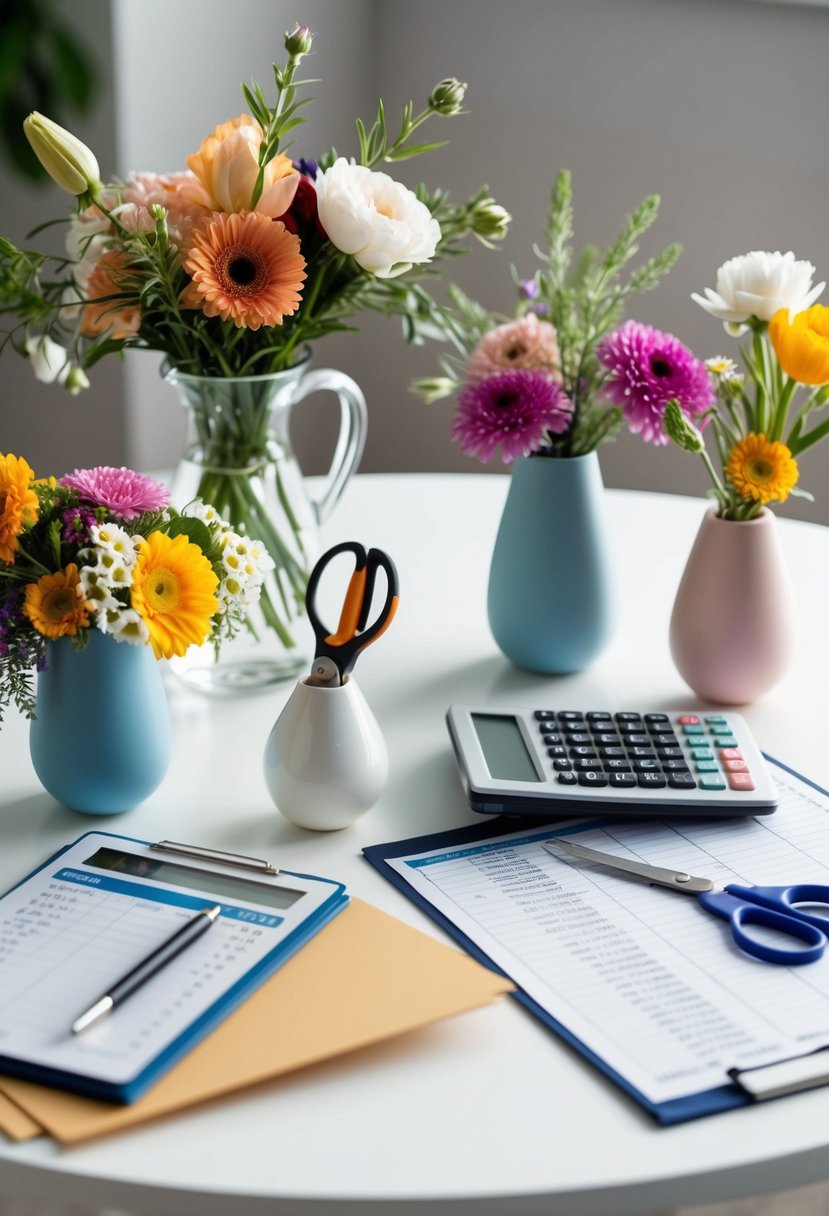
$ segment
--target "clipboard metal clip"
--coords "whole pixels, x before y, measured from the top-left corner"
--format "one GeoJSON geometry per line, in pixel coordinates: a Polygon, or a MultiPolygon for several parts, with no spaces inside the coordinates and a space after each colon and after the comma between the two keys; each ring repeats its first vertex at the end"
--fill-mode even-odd
{"type": "Polygon", "coordinates": [[[149,845],[151,850],[169,853],[204,861],[210,861],[229,866],[275,876],[279,874],[279,869],[266,860],[235,853],[166,840],[162,840],[149,845]]]}

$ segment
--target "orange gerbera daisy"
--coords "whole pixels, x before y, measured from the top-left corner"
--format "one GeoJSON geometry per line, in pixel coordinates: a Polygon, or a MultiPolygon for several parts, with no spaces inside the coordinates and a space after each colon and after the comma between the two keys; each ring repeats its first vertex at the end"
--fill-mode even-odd
{"type": "Polygon", "coordinates": [[[762,503],[773,501],[784,502],[797,482],[799,474],[798,466],[789,449],[785,444],[767,439],[764,434],[750,433],[735,444],[730,453],[725,471],[729,479],[745,501],[758,501],[762,503]]]}
{"type": "Polygon", "coordinates": [[[301,255],[299,237],[287,231],[283,223],[256,212],[229,214],[215,213],[211,221],[196,231],[183,265],[193,280],[183,294],[184,307],[202,308],[207,315],[233,321],[237,327],[256,330],[261,326],[277,326],[299,306],[302,284],[306,277],[305,260],[301,255]]]}
{"type": "Polygon", "coordinates": [[[38,497],[33,489],[34,473],[25,459],[10,454],[6,455],[0,454],[0,561],[13,563],[16,541],[25,525],[36,521],[38,510],[38,497]]]}
{"type": "Polygon", "coordinates": [[[151,532],[141,545],[132,576],[131,605],[147,625],[151,644],[157,658],[168,658],[183,654],[190,645],[203,643],[209,634],[214,613],[219,609],[214,593],[219,582],[209,561],[200,548],[182,534],[172,538],[161,532],[151,532]]]}
{"type": "Polygon", "coordinates": [[[31,621],[35,629],[44,636],[54,639],[64,636],[75,636],[79,629],[89,626],[88,602],[80,595],[80,582],[78,566],[71,562],[64,570],[42,576],[37,582],[26,586],[22,611],[31,621]]]}
{"type": "Polygon", "coordinates": [[[111,249],[104,252],[93,267],[88,280],[86,292],[87,304],[83,307],[81,331],[85,337],[94,338],[107,331],[114,340],[122,340],[132,337],[140,328],[141,316],[137,296],[132,300],[118,301],[117,297],[129,289],[125,283],[126,256],[122,251],[111,249]]]}

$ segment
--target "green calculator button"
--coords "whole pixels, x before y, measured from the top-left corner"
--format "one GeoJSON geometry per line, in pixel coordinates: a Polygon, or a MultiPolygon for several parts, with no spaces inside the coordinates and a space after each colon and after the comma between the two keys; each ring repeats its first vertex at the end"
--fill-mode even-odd
{"type": "Polygon", "coordinates": [[[721,715],[708,715],[710,716],[705,716],[704,721],[710,725],[717,724],[727,724],[727,719],[721,715]]]}
{"type": "Polygon", "coordinates": [[[702,776],[699,780],[699,787],[702,789],[712,791],[725,790],[726,787],[725,782],[721,776],[702,776]]]}
{"type": "Polygon", "coordinates": [[[709,748],[705,747],[706,748],[692,748],[690,752],[691,758],[695,761],[713,761],[715,758],[713,753],[709,748]]]}
{"type": "Polygon", "coordinates": [[[683,726],[683,732],[686,736],[695,735],[700,735],[704,734],[704,728],[702,724],[687,724],[683,726]]]}
{"type": "Polygon", "coordinates": [[[718,749],[737,748],[738,746],[737,740],[732,736],[718,736],[716,739],[716,746],[718,749]]]}
{"type": "Polygon", "coordinates": [[[719,765],[713,759],[709,760],[700,760],[695,763],[695,768],[697,773],[715,773],[719,772],[719,765]]]}
{"type": "Polygon", "coordinates": [[[729,737],[732,733],[732,729],[727,723],[719,724],[712,723],[710,726],[710,734],[717,736],[728,735],[729,737]]]}

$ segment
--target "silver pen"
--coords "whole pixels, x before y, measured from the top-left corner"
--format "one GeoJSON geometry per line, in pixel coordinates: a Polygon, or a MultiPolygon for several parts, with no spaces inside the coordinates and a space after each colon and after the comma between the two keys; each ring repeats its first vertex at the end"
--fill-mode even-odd
{"type": "Polygon", "coordinates": [[[221,912],[221,905],[213,905],[199,911],[171,936],[116,982],[72,1023],[71,1030],[73,1034],[81,1033],[118,1005],[122,1003],[210,928],[221,912]]]}

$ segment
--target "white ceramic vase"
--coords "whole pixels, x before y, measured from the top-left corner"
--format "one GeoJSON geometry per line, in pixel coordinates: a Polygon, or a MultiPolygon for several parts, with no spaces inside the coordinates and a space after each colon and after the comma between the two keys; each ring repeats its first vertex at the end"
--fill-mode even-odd
{"type": "Polygon", "coordinates": [[[347,676],[340,687],[313,686],[300,679],[272,729],[264,752],[264,774],[270,795],[281,814],[300,827],[320,831],[338,830],[350,826],[377,801],[386,783],[388,772],[388,753],[380,727],[353,677],[347,676]]]}
{"type": "Polygon", "coordinates": [[[752,520],[734,521],[719,518],[714,507],[704,516],[679,586],[670,623],[670,648],[677,669],[698,696],[716,703],[735,705],[751,702],[774,685],[784,673],[796,639],[797,617],[789,573],[780,546],[775,517],[768,509],[752,520]]]}

